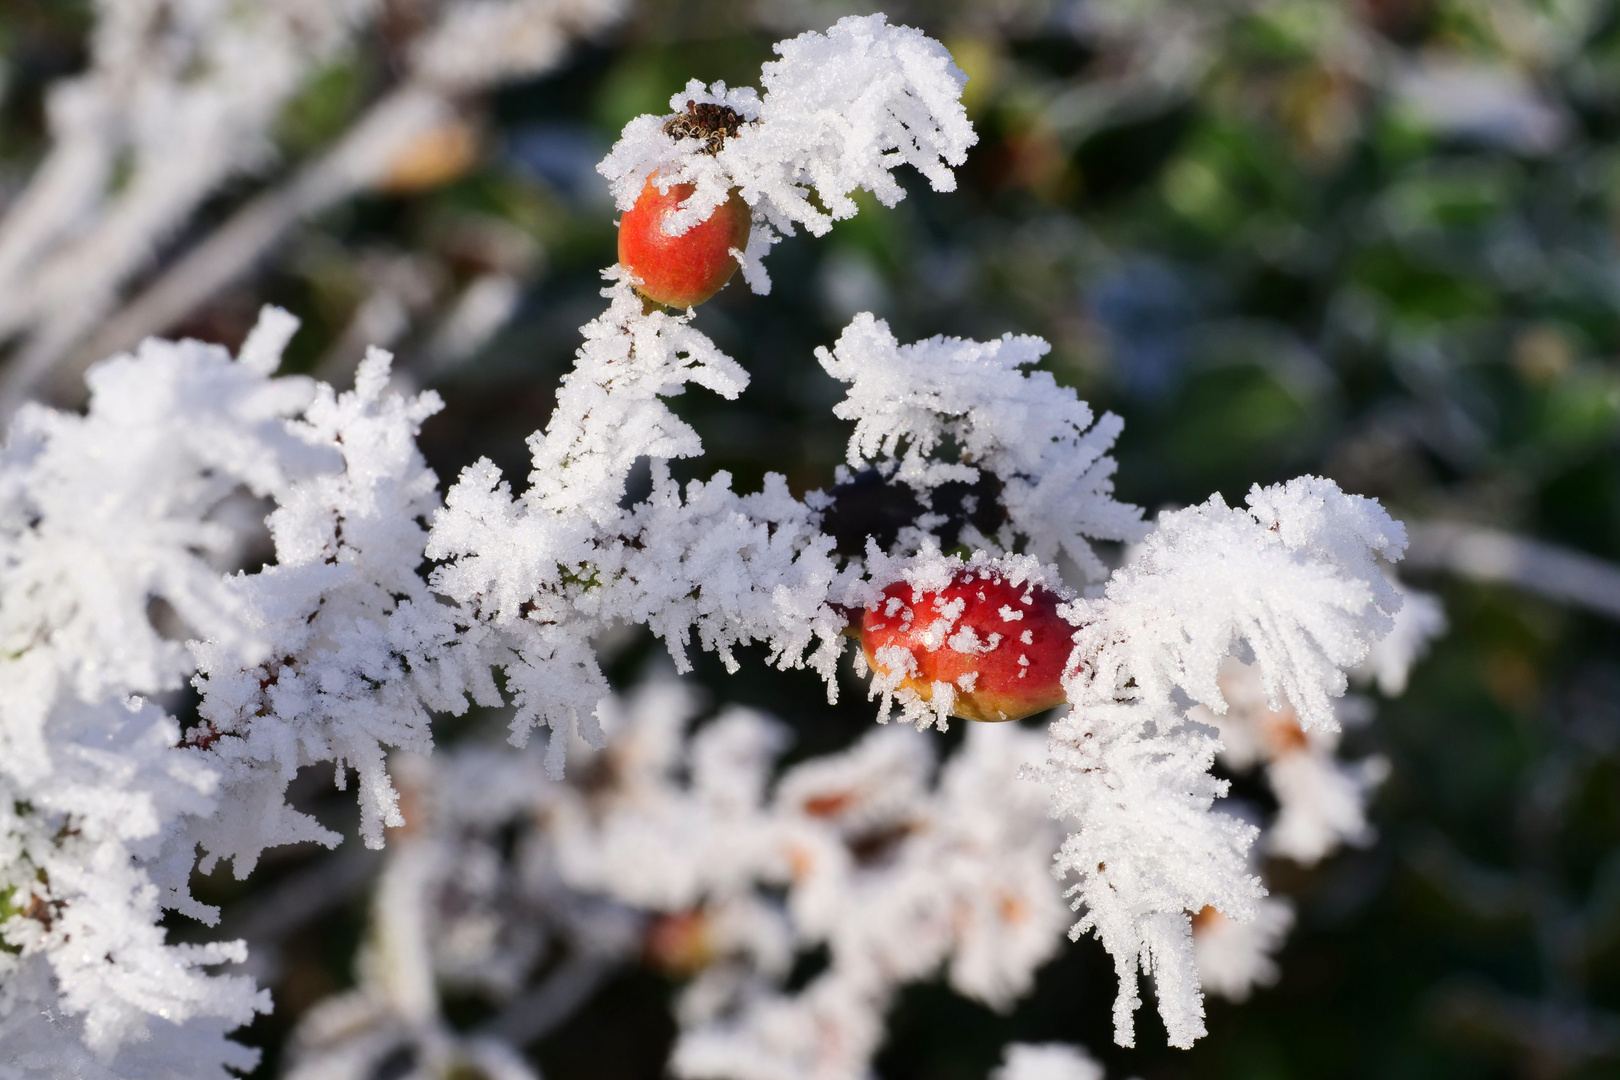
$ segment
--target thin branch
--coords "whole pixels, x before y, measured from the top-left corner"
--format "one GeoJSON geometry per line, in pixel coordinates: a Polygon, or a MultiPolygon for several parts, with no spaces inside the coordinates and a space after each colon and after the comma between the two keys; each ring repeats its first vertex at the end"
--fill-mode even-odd
{"type": "Polygon", "coordinates": [[[541,1039],[574,1013],[592,994],[616,965],[597,953],[582,951],[570,957],[544,982],[529,992],[512,1000],[496,1015],[479,1028],[478,1034],[502,1039],[516,1046],[527,1046],[541,1039]]]}
{"type": "Polygon", "coordinates": [[[278,978],[281,942],[326,912],[366,892],[382,865],[382,853],[351,842],[282,879],[267,891],[258,894],[225,912],[224,925],[229,934],[244,938],[249,944],[249,970],[263,983],[278,978]]]}
{"type": "Polygon", "coordinates": [[[1409,525],[1410,547],[1403,565],[1411,568],[1440,570],[1478,581],[1502,583],[1620,620],[1620,566],[1581,552],[1497,530],[1458,523],[1432,522],[1409,525]]]}

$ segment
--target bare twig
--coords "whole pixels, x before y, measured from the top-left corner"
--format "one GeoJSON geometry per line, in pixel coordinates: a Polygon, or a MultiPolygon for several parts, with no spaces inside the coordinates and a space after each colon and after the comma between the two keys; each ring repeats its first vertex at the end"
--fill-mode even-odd
{"type": "Polygon", "coordinates": [[[1474,580],[1507,584],[1553,599],[1585,608],[1620,621],[1620,566],[1570,549],[1492,529],[1456,523],[1430,522],[1409,525],[1410,547],[1404,564],[1411,568],[1441,570],[1474,580]]]}
{"type": "Polygon", "coordinates": [[[615,966],[609,959],[589,951],[582,951],[570,957],[543,983],[508,1003],[503,1010],[480,1027],[478,1034],[499,1038],[516,1046],[526,1046],[538,1041],[574,1013],[597,988],[615,966]]]}

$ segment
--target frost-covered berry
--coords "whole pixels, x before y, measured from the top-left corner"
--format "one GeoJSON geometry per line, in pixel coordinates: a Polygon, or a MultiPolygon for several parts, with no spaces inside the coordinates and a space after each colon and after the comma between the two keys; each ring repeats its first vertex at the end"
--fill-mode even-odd
{"type": "Polygon", "coordinates": [[[633,208],[622,216],[619,227],[618,262],[634,276],[637,290],[649,300],[675,308],[686,308],[702,303],[723,287],[739,266],[732,252],[745,250],[749,238],[751,213],[747,204],[736,191],[706,219],[674,237],[665,232],[664,222],[695,189],[693,184],[677,183],[660,193],[655,175],[650,177],[633,208]]]}
{"type": "Polygon", "coordinates": [[[1062,599],[1053,591],[1028,580],[1015,583],[992,568],[971,566],[958,571],[942,590],[922,590],[903,580],[885,588],[881,601],[868,606],[862,616],[861,645],[867,661],[884,683],[899,679],[897,687],[934,704],[936,694],[951,694],[950,714],[972,720],[991,721],[1016,720],[1066,701],[1062,678],[1072,647],[1073,626],[1057,613],[1062,599]]]}

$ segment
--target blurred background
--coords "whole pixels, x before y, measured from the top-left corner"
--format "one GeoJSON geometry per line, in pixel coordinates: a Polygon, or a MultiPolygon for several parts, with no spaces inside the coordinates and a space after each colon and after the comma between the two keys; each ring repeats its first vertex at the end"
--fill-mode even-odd
{"type": "MultiPolygon", "coordinates": [[[[888,15],[940,37],[971,77],[965,101],[981,138],[949,195],[907,176],[908,199],[775,248],[767,298],[734,283],[698,312],[697,325],[754,375],[738,404],[695,391],[674,401],[710,451],[682,477],[728,468],[745,491],[774,469],[798,492],[830,485],[849,431],[828,409],[842,394],[811,356],[862,309],[887,319],[900,339],[1034,333],[1052,342],[1048,367],[1094,405],[1123,415],[1118,493],[1152,511],[1314,471],[1383,502],[1415,528],[1407,581],[1441,595],[1452,627],[1373,725],[1350,734],[1350,757],[1380,752],[1393,767],[1374,804],[1378,841],[1312,868],[1268,866],[1269,881],[1299,904],[1279,983],[1238,1006],[1211,999],[1208,1037],[1189,1052],[1171,1050],[1146,1012],[1137,1051],[1111,1046],[1112,967],[1094,940],[1069,947],[1017,1009],[1002,1016],[929,984],[903,994],[875,1068],[883,1080],[978,1080],[1010,1039],[1082,1041],[1120,1078],[1620,1077],[1620,570],[1620,126],[1620,5],[1600,0],[946,0],[887,4],[888,15]]],[[[264,302],[302,318],[289,365],[345,386],[367,343],[395,349],[401,384],[436,389],[447,402],[421,440],[442,481],[483,455],[522,477],[527,434],[544,424],[615,251],[615,211],[594,166],[631,116],[661,112],[688,78],[753,85],[774,40],[866,9],[815,0],[636,0],[553,3],[482,38],[429,0],[233,4],[225,31],[181,3],[6,0],[0,8],[0,406],[32,397],[76,405],[84,366],[153,332],[238,345],[264,302]]],[[[335,880],[321,852],[284,851],[244,886],[221,875],[199,886],[252,941],[274,943],[276,1011],[245,1034],[268,1053],[256,1076],[277,1075],[282,1041],[309,1005],[351,983],[374,862],[361,850],[335,880]],[[289,901],[314,871],[333,887],[319,911],[289,901]]],[[[670,977],[636,967],[602,981],[576,1016],[527,1047],[549,1080],[659,1077],[673,1032],[670,977]]],[[[812,676],[747,663],[736,677],[705,656],[698,671],[716,701],[758,704],[795,725],[794,760],[848,744],[872,719],[858,686],[828,709],[812,676]]],[[[324,776],[308,785],[307,803],[340,829],[353,806],[324,776]]],[[[616,640],[615,679],[631,681],[653,647],[616,640]]],[[[470,1025],[485,1007],[471,999],[445,1007],[470,1025]]]]}

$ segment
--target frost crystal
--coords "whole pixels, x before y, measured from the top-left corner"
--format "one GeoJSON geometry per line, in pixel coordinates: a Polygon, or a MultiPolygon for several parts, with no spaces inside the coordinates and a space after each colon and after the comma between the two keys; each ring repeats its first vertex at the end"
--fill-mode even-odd
{"type": "Polygon", "coordinates": [[[381,846],[382,826],[404,824],[383,765],[387,746],[427,751],[431,746],[429,709],[460,714],[471,698],[483,704],[499,704],[482,633],[431,593],[419,574],[427,534],[424,522],[438,507],[437,482],[415,446],[416,429],[441,406],[432,392],[410,401],[386,392],[390,358],[374,349],[359,368],[355,390],[339,395],[323,384],[290,432],[340,466],[288,485],[268,521],[277,554],[274,565],[227,581],[251,637],[246,647],[217,638],[195,646],[211,760],[223,770],[228,796],[224,812],[196,835],[205,850],[204,871],[219,857],[232,858],[237,876],[245,878],[266,846],[310,840],[334,845],[340,838],[284,804],[281,794],[301,766],[333,761],[341,787],[350,767],[359,774],[362,833],[370,846],[381,846]]]}
{"type": "Polygon", "coordinates": [[[1116,1040],[1131,1046],[1139,972],[1152,973],[1170,1042],[1185,1047],[1205,1032],[1188,914],[1210,908],[1241,922],[1251,920],[1263,890],[1245,858],[1256,829],[1211,807],[1226,787],[1209,773],[1219,741],[1184,713],[1188,702],[1226,711],[1217,676],[1226,657],[1241,649],[1254,656],[1267,697],[1287,693],[1306,728],[1335,726],[1329,700],[1345,690],[1344,670],[1362,661],[1372,641],[1388,630],[1400,599],[1378,569],[1373,556],[1399,557],[1405,532],[1372,501],[1344,494],[1329,481],[1308,477],[1250,493],[1248,510],[1230,509],[1217,495],[1201,506],[1163,515],[1135,561],[1114,574],[1102,599],[1074,602],[1069,618],[1079,627],[1068,686],[1072,712],[1052,724],[1047,778],[1054,788],[1054,813],[1076,825],[1057,861],[1059,871],[1077,878],[1071,892],[1086,911],[1070,933],[1095,932],[1114,958],[1121,989],[1115,1007],[1116,1040]]]}
{"type": "Polygon", "coordinates": [[[1401,594],[1402,603],[1390,632],[1374,643],[1366,658],[1354,674],[1364,681],[1372,681],[1385,696],[1398,696],[1404,692],[1411,668],[1426,654],[1432,641],[1446,631],[1448,621],[1439,597],[1407,587],[1390,575],[1390,584],[1401,594]]]}
{"type": "Polygon", "coordinates": [[[768,793],[769,768],[786,743],[777,722],[749,710],[727,710],[689,737],[682,737],[694,704],[676,688],[656,682],[603,714],[610,739],[588,803],[573,793],[559,800],[548,817],[562,875],[569,884],[680,918],[684,934],[707,942],[702,956],[682,952],[700,970],[677,1006],[684,1030],[672,1062],[678,1076],[857,1080],[865,1075],[882,1035],[881,1017],[897,988],[941,969],[957,991],[1003,1009],[1022,995],[1059,943],[1066,912],[1046,868],[1058,841],[1040,786],[1017,779],[1021,765],[1039,758],[1040,737],[1013,726],[976,725],[933,784],[934,754],[926,738],[906,728],[875,731],[852,749],[791,768],[768,793]],[[829,967],[796,995],[781,991],[794,952],[825,944],[829,967]],[[775,888],[787,892],[780,910],[767,897],[775,888]]]}
{"type": "Polygon", "coordinates": [[[699,438],[661,401],[694,383],[733,399],[747,384],[746,372],[680,317],[644,312],[630,285],[611,273],[610,310],[585,328],[586,339],[545,432],[530,438],[534,464],[529,491],[516,499],[488,461],[470,466],[450,491],[430,535],[426,555],[444,562],[433,574],[434,588],[468,610],[505,651],[504,665],[517,707],[513,736],[520,744],[531,726],[544,724],[554,731],[547,761],[560,777],[570,730],[578,730],[593,744],[601,743],[593,712],[608,690],[587,639],[617,619],[646,624],[662,637],[682,670],[691,634],[733,666],[732,649],[749,641],[767,642],[772,662],[784,668],[810,665],[826,678],[830,695],[844,620],[828,604],[849,587],[852,572],[838,568],[809,508],[791,496],[782,477],[768,476],[763,492],[739,497],[724,473],[682,489],[669,478],[665,461],[701,454],[699,438]],[[648,501],[621,508],[631,467],[644,456],[652,460],[654,489],[648,501]]]}
{"type": "Polygon", "coordinates": [[[238,487],[268,496],[333,462],[287,429],[286,418],[309,403],[313,386],[305,379],[265,380],[284,322],[270,314],[246,350],[253,362],[236,363],[218,346],[153,341],[90,372],[91,402],[83,417],[30,406],[18,415],[0,464],[0,682],[0,894],[7,917],[0,932],[11,951],[0,1001],[0,1038],[9,1049],[43,1042],[64,1048],[49,1060],[82,1063],[83,1075],[132,1075],[166,1066],[198,1076],[224,1076],[224,1066],[249,1067],[255,1056],[222,1036],[270,1005],[243,976],[209,975],[205,969],[244,958],[241,944],[169,945],[158,922],[167,907],[211,922],[216,915],[188,894],[192,854],[185,830],[221,810],[220,775],[194,750],[181,748],[177,722],[137,695],[174,690],[189,672],[189,655],[173,637],[190,629],[245,648],[241,602],[208,559],[229,550],[235,538],[219,514],[238,487]]]}
{"type": "Polygon", "coordinates": [[[1213,908],[1206,908],[1193,918],[1192,927],[1195,962],[1199,978],[1205,990],[1236,1002],[1246,1001],[1254,988],[1274,984],[1280,974],[1273,958],[1294,921],[1293,907],[1288,901],[1267,897],[1258,901],[1253,921],[1241,923],[1228,918],[1213,908]]]}
{"type": "Polygon", "coordinates": [[[1056,1043],[1034,1044],[1013,1043],[1004,1048],[1004,1062],[990,1074],[990,1080],[1104,1080],[1104,1070],[1083,1048],[1068,1044],[1056,1043]]]}
{"type": "MultiPolygon", "coordinates": [[[[1269,784],[1279,803],[1279,813],[1263,840],[1267,852],[1311,866],[1343,843],[1363,846],[1374,838],[1365,813],[1366,800],[1388,770],[1383,758],[1374,757],[1354,764],[1339,761],[1336,756],[1340,738],[1339,728],[1303,730],[1296,712],[1285,698],[1273,709],[1267,699],[1259,667],[1229,658],[1222,666],[1218,682],[1228,710],[1220,714],[1200,704],[1188,715],[1218,730],[1224,745],[1220,756],[1229,767],[1242,772],[1264,763],[1269,784]]],[[[1358,723],[1365,717],[1367,701],[1353,696],[1339,700],[1335,718],[1346,724],[1358,723]]]]}

